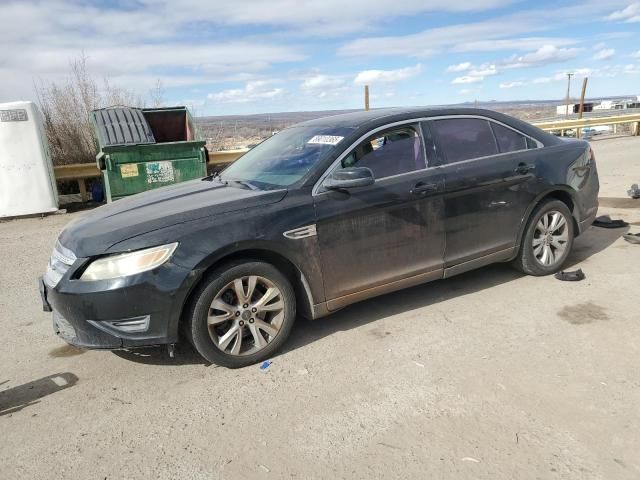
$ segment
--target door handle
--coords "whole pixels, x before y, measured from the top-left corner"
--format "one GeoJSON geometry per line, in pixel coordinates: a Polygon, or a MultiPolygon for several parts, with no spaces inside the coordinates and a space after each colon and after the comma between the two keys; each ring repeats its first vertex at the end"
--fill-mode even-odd
{"type": "Polygon", "coordinates": [[[415,184],[413,188],[409,191],[413,195],[424,195],[428,193],[437,192],[439,188],[439,183],[428,183],[420,182],[415,184]]]}
{"type": "Polygon", "coordinates": [[[528,173],[533,170],[535,170],[535,165],[531,164],[527,164],[523,162],[522,162],[520,163],[519,163],[515,170],[516,173],[523,174],[523,175],[528,173]]]}

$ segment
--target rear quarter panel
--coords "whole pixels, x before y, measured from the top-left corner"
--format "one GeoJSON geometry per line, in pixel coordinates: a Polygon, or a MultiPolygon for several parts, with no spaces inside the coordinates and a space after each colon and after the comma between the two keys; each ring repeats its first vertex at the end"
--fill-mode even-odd
{"type": "Polygon", "coordinates": [[[550,190],[557,189],[565,190],[570,194],[574,204],[574,216],[579,224],[584,220],[594,215],[598,206],[599,179],[595,162],[590,146],[587,141],[569,140],[556,145],[543,148],[543,155],[539,164],[539,178],[542,178],[550,190]]]}

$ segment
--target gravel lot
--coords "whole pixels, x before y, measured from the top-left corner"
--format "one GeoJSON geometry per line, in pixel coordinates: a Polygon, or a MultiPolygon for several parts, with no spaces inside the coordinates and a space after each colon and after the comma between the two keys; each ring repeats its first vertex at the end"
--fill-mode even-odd
{"type": "MultiPolygon", "coordinates": [[[[593,228],[577,240],[570,263],[585,270],[587,280],[575,284],[523,276],[502,264],[357,304],[318,322],[299,321],[285,350],[265,372],[255,366],[235,371],[208,366],[184,346],[173,361],[160,349],[131,352],[81,351],[68,346],[53,335],[49,314],[42,313],[35,280],[46,264],[57,234],[76,214],[0,222],[0,324],[7,343],[0,351],[0,461],[2,478],[55,479],[128,478],[240,479],[255,478],[519,478],[639,479],[640,475],[640,320],[638,302],[640,279],[640,248],[619,238],[624,231],[593,228]]],[[[602,211],[631,222],[631,231],[640,232],[640,200],[632,201],[625,194],[631,183],[640,183],[640,137],[593,141],[602,182],[602,211]]]]}

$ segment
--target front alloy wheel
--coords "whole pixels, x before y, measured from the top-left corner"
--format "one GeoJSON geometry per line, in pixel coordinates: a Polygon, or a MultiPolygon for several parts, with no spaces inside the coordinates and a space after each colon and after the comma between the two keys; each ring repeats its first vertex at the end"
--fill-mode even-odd
{"type": "Polygon", "coordinates": [[[212,363],[233,368],[243,367],[267,358],[280,348],[290,333],[296,315],[295,294],[290,282],[277,268],[268,263],[256,261],[238,261],[219,268],[208,275],[193,294],[187,313],[186,333],[196,350],[206,359],[212,363]]]}
{"type": "Polygon", "coordinates": [[[261,350],[276,338],[281,329],[284,318],[284,305],[282,299],[282,294],[276,285],[265,277],[254,275],[234,279],[222,288],[217,294],[212,302],[207,320],[209,334],[212,341],[222,352],[233,355],[251,355],[261,350]]]}

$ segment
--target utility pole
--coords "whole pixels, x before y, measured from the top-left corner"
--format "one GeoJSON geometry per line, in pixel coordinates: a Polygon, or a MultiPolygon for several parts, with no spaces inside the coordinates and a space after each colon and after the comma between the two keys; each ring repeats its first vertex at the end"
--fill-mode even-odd
{"type": "Polygon", "coordinates": [[[567,73],[567,77],[568,81],[567,88],[565,103],[566,111],[566,117],[568,117],[569,113],[570,92],[571,78],[574,74],[575,73],[567,73]]]}
{"type": "Polygon", "coordinates": [[[370,86],[366,85],[364,87],[364,103],[365,111],[368,111],[369,109],[369,87],[370,86]]]}
{"type": "MultiPolygon", "coordinates": [[[[582,119],[584,110],[584,102],[586,91],[587,84],[588,80],[588,77],[584,77],[582,87],[580,101],[578,117],[578,119],[582,119]]],[[[581,132],[580,128],[576,128],[576,138],[580,138],[581,136],[581,132]]]]}

